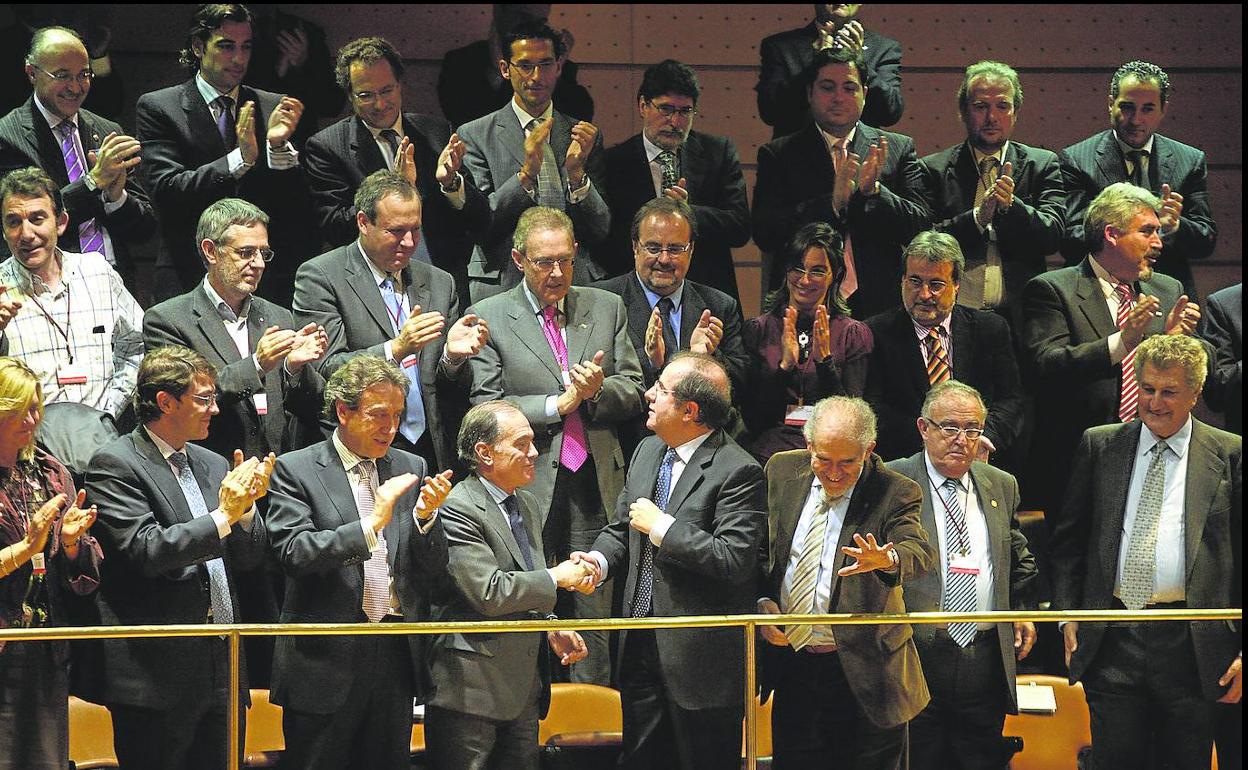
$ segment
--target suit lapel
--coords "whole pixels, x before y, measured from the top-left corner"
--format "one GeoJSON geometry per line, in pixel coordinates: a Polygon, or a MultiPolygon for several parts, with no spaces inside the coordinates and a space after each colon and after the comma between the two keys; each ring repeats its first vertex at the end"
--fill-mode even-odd
{"type": "Polygon", "coordinates": [[[197,318],[197,326],[216,352],[220,359],[227,364],[235,362],[241,359],[232,339],[226,331],[216,308],[212,307],[211,302],[203,290],[202,285],[197,285],[192,290],[193,294],[192,311],[197,318]]]}
{"type": "Polygon", "coordinates": [[[355,160],[355,167],[361,170],[363,177],[376,171],[389,168],[372,134],[361,119],[357,117],[352,122],[352,137],[350,141],[350,150],[355,160]]]}
{"type": "Polygon", "coordinates": [[[904,309],[896,309],[894,313],[892,324],[893,334],[897,343],[896,348],[897,353],[903,360],[903,370],[910,381],[912,391],[919,394],[925,394],[930,388],[930,382],[920,347],[923,343],[919,341],[915,333],[912,319],[904,309]]]}
{"type": "Polygon", "coordinates": [[[329,501],[337,512],[343,524],[359,520],[359,512],[355,505],[355,496],[345,470],[334,446],[332,438],[323,442],[316,458],[317,465],[322,469],[317,475],[325,491],[325,499],[329,501]]]}
{"type": "Polygon", "coordinates": [[[678,511],[686,498],[703,480],[706,468],[712,465],[718,449],[723,443],[723,434],[719,431],[715,431],[699,446],[685,467],[675,487],[670,490],[666,511],[678,511]]]}
{"type": "Polygon", "coordinates": [[[679,163],[678,176],[686,179],[686,190],[690,192],[690,197],[698,201],[706,200],[707,196],[701,195],[705,190],[703,183],[706,168],[704,147],[701,139],[696,132],[691,131],[687,140],[681,150],[679,156],[679,163]]]}
{"type": "Polygon", "coordinates": [[[69,184],[68,174],[59,142],[36,105],[33,95],[27,100],[26,107],[18,112],[30,155],[42,159],[41,165],[58,187],[62,188],[69,184]]]}
{"type": "Polygon", "coordinates": [[[977,463],[973,463],[970,472],[975,488],[978,505],[986,523],[988,538],[988,546],[997,581],[1009,581],[1011,562],[1009,551],[1008,512],[1002,507],[1003,491],[993,481],[990,476],[979,468],[977,463]]]}
{"type": "MultiPolygon", "coordinates": [[[[875,485],[875,478],[882,464],[875,455],[871,455],[864,467],[860,477],[854,488],[853,492],[838,539],[834,564],[846,565],[853,562],[851,557],[843,555],[842,548],[855,546],[853,539],[854,533],[861,533],[865,537],[866,532],[860,532],[862,523],[873,513],[868,507],[868,503],[877,499],[872,489],[875,485]]],[[[841,567],[837,567],[833,570],[829,594],[831,598],[830,611],[834,611],[838,603],[838,591],[841,578],[837,572],[841,567]]],[[[873,532],[878,537],[882,537],[881,532],[873,532]]]]}
{"type": "Polygon", "coordinates": [[[532,312],[532,308],[524,292],[523,284],[519,284],[510,290],[512,300],[508,312],[512,319],[511,331],[531,352],[537,361],[541,362],[551,375],[562,384],[562,372],[555,360],[553,352],[542,328],[542,322],[537,314],[532,312]]]}
{"type": "Polygon", "coordinates": [[[968,144],[964,142],[958,149],[956,157],[946,170],[945,190],[957,190],[960,197],[961,210],[966,210],[974,207],[974,200],[980,181],[980,175],[974,159],[974,155],[968,144]]]}
{"type": "Polygon", "coordinates": [[[1097,165],[1104,179],[1105,186],[1116,182],[1129,181],[1127,177],[1124,157],[1115,139],[1113,129],[1105,132],[1102,136],[1102,140],[1097,148],[1097,165]]]}
{"type": "Polygon", "coordinates": [[[165,499],[168,509],[174,513],[176,520],[173,524],[193,521],[193,517],[178,480],[155,444],[150,438],[143,427],[139,427],[132,433],[132,439],[136,452],[144,459],[143,472],[147,474],[153,485],[165,499]]]}
{"type": "MultiPolygon", "coordinates": [[[[185,83],[181,98],[181,104],[186,116],[187,133],[192,143],[202,152],[215,157],[226,154],[225,145],[207,103],[199,92],[193,77],[185,83]]],[[[246,103],[241,89],[239,94],[240,104],[235,106],[235,110],[241,108],[241,103],[246,103]]]]}
{"type": "MultiPolygon", "coordinates": [[[[485,523],[505,545],[509,554],[519,568],[523,569],[525,564],[519,545],[503,510],[494,500],[475,474],[468,478],[469,490],[475,503],[480,509],[485,523]]],[[[531,553],[540,555],[542,551],[540,532],[540,526],[535,528],[535,514],[524,503],[523,498],[517,494],[516,498],[522,519],[530,537],[534,541],[531,553]]]]}
{"type": "MultiPolygon", "coordinates": [[[[678,337],[678,341],[682,350],[689,350],[692,334],[697,325],[703,311],[708,307],[702,296],[689,281],[685,281],[681,305],[681,318],[680,333],[678,337]]],[[[728,319],[721,319],[726,323],[728,319]]]]}
{"type": "Polygon", "coordinates": [[[974,335],[972,314],[968,312],[959,312],[961,306],[955,306],[952,313],[951,326],[951,335],[953,342],[953,378],[963,382],[969,382],[974,368],[974,346],[972,342],[974,335]]]}
{"type": "MultiPolygon", "coordinates": [[[[1108,439],[1102,456],[1108,458],[1105,463],[1105,477],[1099,487],[1105,498],[1098,500],[1097,507],[1105,513],[1104,525],[1099,535],[1102,551],[1100,564],[1103,574],[1104,585],[1113,586],[1117,569],[1119,549],[1126,546],[1123,536],[1126,502],[1140,436],[1141,424],[1137,419],[1114,432],[1108,439]]],[[[1099,537],[1094,531],[1093,537],[1099,537]]]]}
{"type": "Polygon", "coordinates": [[[395,332],[371,270],[363,261],[367,259],[359,249],[357,241],[342,247],[349,252],[345,267],[348,284],[369,314],[388,339],[395,332]]]}
{"type": "Polygon", "coordinates": [[[1210,441],[1207,426],[1193,418],[1193,427],[1186,460],[1188,467],[1185,489],[1184,510],[1185,576],[1185,585],[1189,583],[1203,537],[1203,530],[1220,480],[1226,477],[1224,460],[1217,451],[1216,445],[1210,441]]]}
{"type": "Polygon", "coordinates": [[[1105,338],[1116,332],[1116,323],[1110,316],[1107,304],[1098,279],[1093,271],[1089,258],[1085,258],[1080,267],[1080,276],[1075,288],[1078,304],[1087,321],[1100,337],[1105,338]]]}
{"type": "Polygon", "coordinates": [[[629,320],[629,332],[640,357],[644,356],[644,337],[652,310],[640,285],[635,270],[626,276],[621,294],[629,320]]]}
{"type": "Polygon", "coordinates": [[[799,466],[795,475],[782,486],[775,524],[776,532],[774,545],[772,570],[774,587],[778,596],[792,551],[795,532],[806,499],[814,482],[814,477],[808,463],[799,466]]]}
{"type": "MultiPolygon", "coordinates": [[[[574,123],[571,119],[555,109],[552,113],[553,126],[549,141],[559,168],[559,173],[562,183],[565,187],[568,181],[564,167],[564,161],[571,143],[571,129],[574,123]]],[[[593,148],[583,148],[584,152],[588,152],[593,148]]]]}
{"type": "MultiPolygon", "coordinates": [[[[411,492],[395,503],[395,513],[383,530],[387,545],[387,559],[392,575],[400,574],[401,566],[398,562],[401,554],[405,549],[401,545],[409,542],[411,529],[414,525],[411,513],[403,501],[411,499],[411,492]]],[[[392,459],[388,455],[376,461],[379,487],[393,476],[392,459]]]]}
{"type": "Polygon", "coordinates": [[[524,152],[525,132],[518,119],[510,101],[495,113],[494,125],[499,135],[501,145],[513,158],[516,164],[523,165],[524,159],[524,152]]]}

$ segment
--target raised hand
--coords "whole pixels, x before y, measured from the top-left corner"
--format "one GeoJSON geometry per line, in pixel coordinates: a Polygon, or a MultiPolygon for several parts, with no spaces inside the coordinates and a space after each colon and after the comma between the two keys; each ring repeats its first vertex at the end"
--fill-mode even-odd
{"type": "Polygon", "coordinates": [[[598,130],[593,124],[581,120],[571,128],[571,141],[566,156],[564,165],[568,178],[570,186],[574,189],[578,188],[583,182],[585,163],[594,149],[598,130]]]}
{"type": "Polygon", "coordinates": [[[520,172],[521,176],[527,178],[531,184],[536,185],[544,159],[544,144],[548,141],[550,133],[553,127],[553,120],[544,120],[529,133],[524,142],[524,151],[525,155],[520,172]]]}
{"type": "Polygon", "coordinates": [[[1142,294],[1137,299],[1133,308],[1129,311],[1121,330],[1123,341],[1131,350],[1142,341],[1147,330],[1152,321],[1160,312],[1160,301],[1156,296],[1142,294]]]}
{"type": "Polygon", "coordinates": [[[14,317],[23,305],[22,301],[15,296],[7,293],[8,287],[0,283],[0,331],[4,330],[14,317]]]}
{"type": "Polygon", "coordinates": [[[651,365],[656,370],[662,368],[666,358],[665,343],[662,330],[663,319],[661,311],[656,304],[648,321],[644,341],[644,350],[651,365]]]}
{"type": "Polygon", "coordinates": [[[298,372],[307,364],[321,359],[327,350],[328,344],[327,334],[324,328],[314,323],[309,323],[295,333],[295,338],[292,347],[285,360],[286,368],[293,374],[298,372]]]}
{"type": "Polygon", "coordinates": [[[1194,334],[1200,319],[1200,308],[1194,303],[1189,301],[1188,295],[1181,295],[1168,315],[1165,326],[1165,333],[1170,334],[1183,334],[1190,335],[1194,334]]]}
{"type": "MultiPolygon", "coordinates": [[[[260,462],[257,458],[243,459],[242,452],[235,450],[235,467],[230,470],[220,484],[218,498],[218,508],[226,516],[229,526],[238,523],[254,502],[255,481],[254,477],[260,462]]],[[[267,492],[267,478],[264,486],[267,492]]]]}
{"type": "Polygon", "coordinates": [[[390,521],[393,514],[394,506],[400,498],[415,486],[421,480],[418,475],[411,473],[405,473],[390,478],[378,488],[375,495],[374,510],[368,522],[374,532],[380,533],[390,521]]]}
{"type": "Polygon", "coordinates": [[[403,136],[397,149],[394,160],[394,172],[406,180],[413,187],[417,186],[418,172],[414,157],[415,147],[407,136],[403,136]]]}
{"type": "Polygon", "coordinates": [[[277,326],[269,326],[257,342],[255,353],[257,362],[263,372],[267,373],[271,371],[284,361],[293,350],[297,340],[297,334],[292,330],[284,330],[277,326]]]}
{"type": "Polygon", "coordinates": [[[24,539],[29,555],[42,552],[46,545],[48,536],[56,519],[68,501],[67,494],[60,493],[43,504],[34,514],[28,522],[26,534],[24,539]]]}
{"type": "Polygon", "coordinates": [[[813,342],[811,354],[816,363],[822,363],[831,358],[832,350],[829,315],[825,305],[821,304],[816,307],[813,329],[813,342]]]}
{"type": "Polygon", "coordinates": [[[841,549],[844,554],[855,557],[858,561],[837,571],[839,576],[847,576],[868,573],[877,570],[892,570],[893,564],[889,552],[893,547],[893,543],[889,542],[882,545],[877,544],[873,534],[868,534],[865,539],[860,535],[856,533],[852,536],[856,546],[846,546],[841,549]]]}
{"type": "Polygon", "coordinates": [[[858,179],[861,166],[861,158],[853,152],[847,154],[846,158],[842,161],[841,166],[836,172],[832,191],[833,201],[833,207],[836,212],[841,212],[845,210],[851,197],[858,188],[858,179]]]}
{"type": "Polygon", "coordinates": [[[466,145],[459,137],[457,133],[453,133],[450,137],[448,143],[439,156],[435,177],[443,189],[452,187],[460,170],[466,150],[466,145]]]}
{"type": "Polygon", "coordinates": [[[454,471],[448,469],[433,476],[425,477],[415,508],[415,513],[418,519],[425,521],[432,517],[435,510],[444,503],[452,488],[451,479],[454,471]]]}
{"type": "Polygon", "coordinates": [[[488,323],[474,314],[469,314],[456,321],[448,331],[445,349],[448,357],[451,361],[457,363],[480,352],[489,339],[488,323]]]}
{"type": "Polygon", "coordinates": [[[107,135],[97,148],[87,153],[88,163],[92,165],[90,173],[98,188],[104,190],[110,201],[116,202],[120,198],[130,171],[141,163],[140,153],[141,147],[138,141],[132,137],[111,132],[107,135]]]}
{"type": "Polygon", "coordinates": [[[780,366],[782,371],[791,371],[798,365],[800,357],[800,350],[796,328],[798,313],[796,307],[788,306],[785,311],[782,330],[781,343],[782,356],[780,366]]]}
{"type": "Polygon", "coordinates": [[[712,354],[716,351],[722,340],[724,332],[724,326],[722,320],[712,315],[709,309],[704,310],[690,338],[690,350],[697,353],[712,354]]]}
{"type": "Polygon", "coordinates": [[[253,118],[255,107],[254,101],[247,101],[239,108],[236,120],[236,131],[237,145],[244,162],[249,165],[255,165],[259,153],[255,129],[255,122],[253,118]]]}
{"type": "Polygon", "coordinates": [[[870,196],[875,194],[878,180],[887,160],[889,146],[887,137],[881,136],[876,144],[872,145],[866,159],[862,163],[858,181],[859,189],[863,195],[870,196]]]}
{"type": "Polygon", "coordinates": [[[594,398],[601,389],[605,380],[605,373],[601,366],[605,353],[599,349],[592,359],[573,365],[570,374],[573,387],[582,401],[594,398]]]}
{"type": "Polygon", "coordinates": [[[398,336],[392,343],[392,354],[396,361],[401,361],[408,356],[416,353],[429,343],[439,338],[445,326],[445,319],[439,311],[421,312],[420,306],[414,306],[409,317],[405,322],[398,336]]]}
{"type": "Polygon", "coordinates": [[[270,147],[274,149],[280,148],[292,137],[304,110],[304,105],[298,99],[288,96],[284,96],[269,117],[266,139],[270,147]]]}
{"type": "Polygon", "coordinates": [[[668,197],[677,200],[688,202],[689,196],[687,181],[683,176],[677,182],[675,186],[669,187],[664,190],[663,194],[668,197]]]}
{"type": "Polygon", "coordinates": [[[309,43],[307,35],[301,25],[293,29],[279,31],[276,37],[276,43],[279,51],[279,55],[275,67],[278,78],[285,78],[291,70],[299,70],[306,64],[309,52],[309,43]]]}
{"type": "Polygon", "coordinates": [[[1183,198],[1181,194],[1172,190],[1168,184],[1163,184],[1161,191],[1161,209],[1159,213],[1159,219],[1161,226],[1161,235],[1168,235],[1175,231],[1179,226],[1183,204],[1183,198]]]}

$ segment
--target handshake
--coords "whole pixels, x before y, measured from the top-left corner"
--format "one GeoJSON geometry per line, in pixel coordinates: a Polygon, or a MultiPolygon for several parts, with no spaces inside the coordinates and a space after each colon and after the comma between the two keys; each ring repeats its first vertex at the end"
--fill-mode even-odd
{"type": "Polygon", "coordinates": [[[577,591],[587,595],[593,593],[602,578],[598,563],[585,552],[576,551],[572,553],[569,558],[549,570],[558,587],[571,591],[577,591]]]}

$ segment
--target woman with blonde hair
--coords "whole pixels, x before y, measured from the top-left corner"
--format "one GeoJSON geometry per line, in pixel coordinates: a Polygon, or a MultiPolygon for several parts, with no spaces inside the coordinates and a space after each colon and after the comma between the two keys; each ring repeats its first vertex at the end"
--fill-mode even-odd
{"type": "MultiPolygon", "coordinates": [[[[81,596],[93,592],[99,583],[100,546],[87,532],[97,516],[94,507],[84,508],[85,494],[75,491],[70,474],[60,462],[35,446],[35,435],[43,414],[42,393],[38,377],[18,358],[0,358],[0,628],[53,626],[65,624],[65,590],[81,596]]],[[[0,641],[0,752],[0,770],[62,770],[68,766],[68,643],[63,641],[0,641]]]]}

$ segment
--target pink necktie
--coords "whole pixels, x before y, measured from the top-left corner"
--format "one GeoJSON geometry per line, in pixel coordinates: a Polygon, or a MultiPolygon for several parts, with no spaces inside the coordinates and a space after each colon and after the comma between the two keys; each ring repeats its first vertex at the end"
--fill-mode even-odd
{"type": "MultiPolygon", "coordinates": [[[[845,265],[845,274],[840,287],[840,294],[842,298],[848,299],[858,288],[850,234],[847,228],[843,238],[843,257],[845,265]]],[[[839,174],[848,156],[847,141],[843,140],[836,145],[834,155],[834,162],[835,170],[839,174]]]]}
{"type": "MultiPolygon", "coordinates": [[[[588,457],[588,447],[583,421],[578,408],[564,417],[563,437],[560,455],[560,461],[563,466],[574,472],[580,469],[588,457]]],[[[570,370],[567,347],[560,333],[556,318],[557,309],[553,304],[543,309],[543,330],[557,362],[562,371],[566,372],[570,370]]]]}

